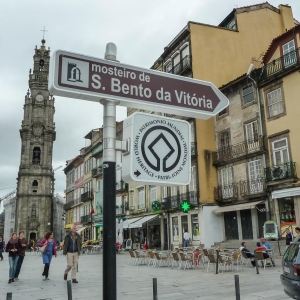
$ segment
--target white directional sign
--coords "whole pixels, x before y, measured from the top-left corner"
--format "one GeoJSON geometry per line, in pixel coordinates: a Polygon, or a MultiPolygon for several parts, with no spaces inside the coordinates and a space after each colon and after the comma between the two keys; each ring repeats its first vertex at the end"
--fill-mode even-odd
{"type": "Polygon", "coordinates": [[[189,184],[190,180],[191,159],[190,146],[190,124],[186,121],[163,117],[155,115],[140,113],[135,113],[123,121],[123,140],[130,139],[130,149],[129,154],[123,154],[122,161],[122,177],[125,182],[132,183],[148,184],[168,186],[185,185],[189,184]]]}
{"type": "Polygon", "coordinates": [[[51,67],[49,77],[49,91],[54,95],[84,100],[97,101],[101,99],[111,99],[119,101],[119,105],[133,108],[142,109],[146,107],[150,110],[189,117],[203,119],[207,119],[217,114],[228,106],[229,102],[225,95],[211,83],[186,77],[174,75],[169,73],[135,67],[111,61],[60,50],[56,50],[51,59],[51,67]]]}

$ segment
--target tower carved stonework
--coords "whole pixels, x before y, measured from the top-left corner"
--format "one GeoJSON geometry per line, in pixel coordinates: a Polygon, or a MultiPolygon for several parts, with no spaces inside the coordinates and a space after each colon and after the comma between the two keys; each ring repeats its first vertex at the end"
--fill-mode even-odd
{"type": "Polygon", "coordinates": [[[29,88],[25,98],[24,111],[24,115],[20,131],[21,141],[21,160],[18,174],[15,228],[17,232],[24,230],[27,238],[32,239],[43,237],[45,232],[53,230],[53,206],[54,176],[52,164],[52,154],[53,144],[56,136],[54,118],[55,109],[54,104],[54,98],[48,93],[48,79],[50,56],[50,49],[45,47],[45,40],[43,39],[40,48],[35,47],[34,62],[33,70],[29,70],[29,88]]]}

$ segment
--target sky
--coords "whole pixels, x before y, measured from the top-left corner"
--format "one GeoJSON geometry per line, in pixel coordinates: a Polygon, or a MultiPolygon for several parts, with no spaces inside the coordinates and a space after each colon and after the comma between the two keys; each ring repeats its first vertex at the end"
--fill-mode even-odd
{"type": "MultiPolygon", "coordinates": [[[[20,162],[21,142],[19,131],[23,117],[24,98],[28,88],[28,70],[33,68],[33,58],[35,46],[40,47],[43,36],[43,28],[47,29],[45,33],[46,47],[51,49],[51,53],[59,49],[96,57],[104,58],[105,47],[108,42],[114,42],[117,46],[117,59],[122,63],[145,68],[150,68],[163,52],[164,47],[174,38],[189,21],[217,25],[235,8],[260,3],[258,0],[155,0],[150,1],[138,0],[113,0],[109,1],[89,0],[84,1],[70,0],[43,2],[36,0],[19,1],[15,0],[6,1],[0,0],[0,113],[0,198],[16,189],[18,171],[20,162]]],[[[59,97],[55,97],[55,109],[56,138],[53,151],[53,168],[62,167],[55,171],[55,193],[62,195],[65,188],[65,175],[63,171],[67,160],[71,159],[78,155],[80,149],[88,144],[83,137],[92,129],[102,127],[102,106],[98,103],[59,97]]],[[[293,9],[294,18],[300,21],[300,0],[291,0],[287,3],[279,0],[269,0],[270,4],[276,7],[280,4],[289,4],[293,9]]],[[[126,108],[118,106],[117,111],[117,120],[120,121],[126,118],[126,108]]]]}

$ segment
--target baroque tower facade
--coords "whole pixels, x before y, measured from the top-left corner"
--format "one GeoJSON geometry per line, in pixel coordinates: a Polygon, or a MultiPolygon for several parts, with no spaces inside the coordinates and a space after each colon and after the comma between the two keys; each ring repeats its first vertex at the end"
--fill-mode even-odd
{"type": "Polygon", "coordinates": [[[50,48],[46,49],[44,38],[39,50],[36,45],[34,57],[34,69],[29,71],[29,88],[25,98],[24,111],[24,115],[20,131],[21,143],[21,159],[17,181],[16,209],[15,228],[16,231],[24,230],[26,238],[35,240],[43,236],[46,231],[53,231],[54,174],[52,164],[53,143],[56,137],[54,118],[55,109],[53,96],[48,93],[48,79],[50,56],[50,48]]]}

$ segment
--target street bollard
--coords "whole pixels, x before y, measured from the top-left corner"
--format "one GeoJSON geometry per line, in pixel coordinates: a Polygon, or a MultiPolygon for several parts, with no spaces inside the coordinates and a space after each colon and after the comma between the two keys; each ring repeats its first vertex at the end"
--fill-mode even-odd
{"type": "Polygon", "coordinates": [[[236,296],[236,300],[240,300],[240,290],[239,279],[239,275],[235,275],[234,277],[235,281],[235,288],[236,296]]]}
{"type": "Polygon", "coordinates": [[[258,262],[256,254],[256,251],[254,251],[254,255],[255,259],[256,271],[258,275],[259,273],[258,262]]]}
{"type": "Polygon", "coordinates": [[[153,278],[153,300],[158,300],[157,291],[157,278],[153,278]]]}
{"type": "Polygon", "coordinates": [[[68,280],[67,283],[67,288],[68,296],[68,300],[72,300],[72,289],[71,280],[68,280]]]}
{"type": "Polygon", "coordinates": [[[6,300],[12,300],[12,293],[7,293],[6,300]]]}
{"type": "Polygon", "coordinates": [[[221,250],[216,250],[217,255],[216,260],[216,274],[218,274],[219,266],[219,251],[221,250]]]}

